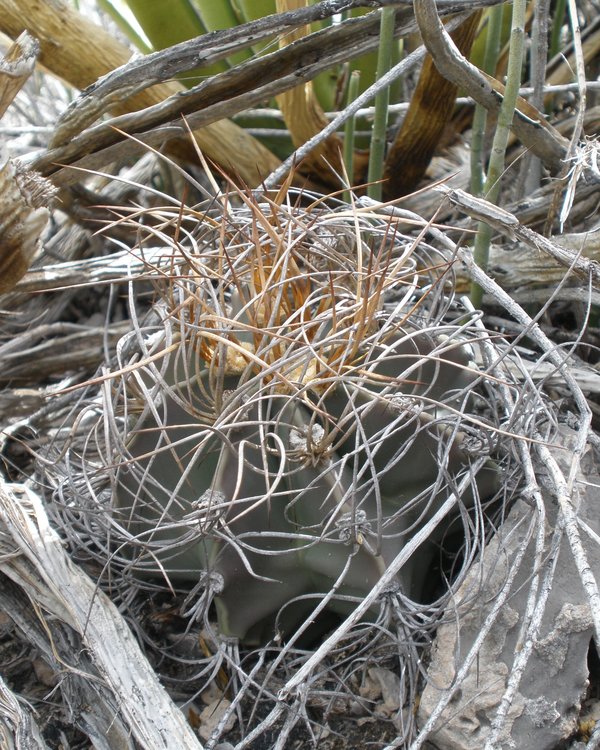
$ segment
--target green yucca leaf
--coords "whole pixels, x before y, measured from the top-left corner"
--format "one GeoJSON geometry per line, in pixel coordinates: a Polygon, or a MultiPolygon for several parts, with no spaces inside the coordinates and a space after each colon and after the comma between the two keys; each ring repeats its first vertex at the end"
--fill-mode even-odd
{"type": "Polygon", "coordinates": [[[152,49],[136,30],[119,11],[110,0],[98,0],[98,7],[105,12],[114,20],[117,25],[126,36],[139,50],[145,54],[151,53],[152,49]]]}
{"type": "MultiPolygon", "coordinates": [[[[200,35],[205,34],[207,30],[198,12],[190,0],[126,0],[128,6],[135,16],[154,49],[159,50],[200,35]]],[[[192,85],[198,82],[198,76],[204,77],[225,71],[228,67],[224,61],[195,71],[189,71],[181,76],[182,81],[188,85],[192,85]]]]}
{"type": "MultiPolygon", "coordinates": [[[[232,28],[236,26],[240,23],[239,17],[231,3],[226,0],[220,0],[220,3],[213,0],[192,0],[192,4],[196,9],[200,17],[205,28],[210,31],[232,28]]],[[[242,62],[252,56],[249,50],[242,50],[233,54],[227,58],[228,64],[232,66],[242,62]]]]}

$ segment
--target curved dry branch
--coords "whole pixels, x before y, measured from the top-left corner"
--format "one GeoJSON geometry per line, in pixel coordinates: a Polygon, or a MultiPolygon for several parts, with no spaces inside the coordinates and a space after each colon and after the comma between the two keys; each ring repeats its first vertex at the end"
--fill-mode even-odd
{"type": "MultiPolygon", "coordinates": [[[[57,146],[87,127],[114,103],[156,84],[169,80],[179,72],[220,61],[234,52],[304,25],[329,18],[338,13],[361,7],[376,8],[392,5],[404,5],[412,7],[412,0],[401,2],[394,0],[325,0],[312,5],[254,20],[230,29],[218,30],[127,62],[88,87],[82,94],[67,110],[57,129],[53,145],[57,146]]],[[[471,0],[467,3],[454,0],[438,0],[438,4],[445,14],[458,12],[493,4],[492,0],[471,0]]]]}
{"type": "MultiPolygon", "coordinates": [[[[131,114],[122,115],[102,124],[89,128],[60,148],[52,148],[35,161],[35,168],[43,174],[52,176],[55,183],[64,184],[78,180],[81,176],[74,172],[64,174],[63,165],[70,164],[94,170],[121,158],[124,133],[133,134],[142,142],[155,146],[184,133],[180,117],[185,114],[191,129],[203,128],[216,121],[233,115],[314,78],[318,73],[337,64],[361,55],[377,47],[379,36],[378,19],[365,16],[315,33],[273,53],[249,61],[230,70],[212,77],[189,90],[181,90],[163,101],[131,114]]],[[[401,35],[415,28],[411,11],[405,10],[397,14],[396,35],[401,35]]],[[[141,148],[131,141],[126,141],[126,152],[130,154],[141,148]]]]}
{"type": "MultiPolygon", "coordinates": [[[[454,83],[490,112],[499,113],[504,89],[498,81],[482,72],[468,61],[459,51],[442,24],[436,8],[434,0],[416,0],[414,5],[416,19],[425,45],[441,74],[454,83]]],[[[567,153],[568,143],[545,119],[538,110],[519,97],[512,128],[521,141],[553,171],[558,172],[567,153]]]]}
{"type": "MultiPolygon", "coordinates": [[[[34,167],[52,178],[56,184],[65,185],[78,181],[81,176],[76,172],[65,168],[66,164],[97,171],[113,161],[118,163],[126,157],[143,151],[145,145],[158,148],[171,139],[180,137],[185,131],[181,123],[181,114],[186,115],[189,126],[193,129],[204,128],[209,124],[254,106],[271,97],[311,80],[322,71],[375,49],[379,42],[379,18],[367,15],[315,33],[271,54],[252,60],[211,78],[189,90],[178,92],[164,101],[131,114],[119,116],[107,122],[89,128],[63,146],[51,149],[35,160],[34,167]],[[139,142],[127,141],[125,133],[134,136],[139,142]]],[[[402,8],[396,15],[395,36],[405,35],[416,29],[412,11],[402,8]]],[[[155,76],[173,75],[173,56],[159,57],[161,69],[155,76]]],[[[108,77],[102,84],[109,96],[115,96],[108,77]]],[[[123,85],[127,79],[124,69],[115,74],[123,85]]],[[[137,70],[132,80],[139,82],[137,70]]],[[[187,57],[185,66],[189,66],[191,58],[187,57]]],[[[189,44],[198,45],[199,41],[194,40],[189,44]]],[[[449,7],[444,6],[443,13],[448,12],[449,7]]]]}
{"type": "MultiPolygon", "coordinates": [[[[530,248],[549,256],[564,268],[572,271],[584,281],[591,279],[596,289],[600,289],[600,261],[586,257],[581,254],[586,246],[586,235],[581,235],[578,243],[575,238],[571,241],[580,247],[573,248],[566,246],[564,242],[559,244],[549,239],[521,224],[515,215],[481,198],[475,197],[461,190],[446,188],[442,185],[439,190],[445,193],[451,202],[473,218],[486,223],[508,237],[518,239],[530,248]]],[[[591,234],[588,239],[591,247],[595,250],[597,246],[597,241],[591,234]]]]}

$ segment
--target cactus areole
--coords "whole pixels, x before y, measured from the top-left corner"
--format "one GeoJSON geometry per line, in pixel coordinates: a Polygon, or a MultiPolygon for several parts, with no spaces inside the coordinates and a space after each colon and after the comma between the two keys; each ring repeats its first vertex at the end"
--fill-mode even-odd
{"type": "MultiPolygon", "coordinates": [[[[459,326],[417,324],[421,276],[405,246],[386,237],[378,244],[365,242],[363,234],[374,235],[373,222],[350,226],[355,235],[353,251],[343,255],[314,226],[280,225],[282,208],[278,212],[253,214],[243,243],[237,224],[214,251],[183,261],[161,292],[159,325],[147,330],[142,353],[130,359],[119,393],[127,412],[127,432],[114,495],[114,519],[126,532],[129,564],[136,575],[165,577],[181,586],[203,584],[207,602],[214,601],[219,632],[253,645],[293,631],[318,608],[345,617],[374,585],[405,544],[454,492],[457,515],[494,491],[496,471],[473,436],[473,389],[481,375],[472,361],[473,349],[459,326]],[[455,488],[470,474],[469,491],[458,494],[455,488]]],[[[400,571],[396,584],[403,595],[418,599],[434,552],[444,530],[438,528],[400,571]]]]}

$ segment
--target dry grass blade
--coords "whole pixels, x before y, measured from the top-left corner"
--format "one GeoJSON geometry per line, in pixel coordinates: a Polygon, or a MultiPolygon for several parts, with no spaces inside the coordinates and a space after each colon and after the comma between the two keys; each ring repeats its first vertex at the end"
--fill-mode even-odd
{"type": "Polygon", "coordinates": [[[351,7],[367,6],[370,0],[333,0],[302,7],[287,12],[260,18],[233,28],[220,30],[138,58],[117,69],[110,75],[99,80],[86,91],[67,109],[57,128],[54,145],[61,145],[70,137],[89,126],[108,109],[113,101],[121,99],[124,91],[136,91],[170,79],[174,70],[181,71],[195,67],[201,59],[206,66],[220,60],[240,49],[245,49],[263,40],[286,34],[292,29],[327,18],[351,7]]]}

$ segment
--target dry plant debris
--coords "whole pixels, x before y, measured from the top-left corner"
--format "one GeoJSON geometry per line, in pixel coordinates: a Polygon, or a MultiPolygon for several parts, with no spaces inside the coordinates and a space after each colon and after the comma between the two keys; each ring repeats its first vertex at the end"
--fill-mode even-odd
{"type": "MultiPolygon", "coordinates": [[[[227,738],[239,748],[258,747],[270,737],[281,749],[303,730],[317,739],[354,717],[355,729],[371,716],[387,728],[388,745],[420,746],[435,726],[419,733],[410,710],[421,690],[422,658],[455,593],[477,566],[486,541],[524,487],[520,462],[534,462],[537,446],[553,443],[558,415],[511,345],[485,330],[477,314],[453,294],[453,266],[461,252],[437,226],[405,214],[390,217],[383,205],[342,203],[284,189],[259,196],[238,192],[189,207],[168,205],[123,210],[107,231],[134,227],[138,237],[122,278],[132,327],[85,389],[61,386],[62,395],[45,408],[46,436],[37,469],[47,497],[46,509],[76,562],[97,581],[98,592],[88,604],[112,611],[103,589],[135,628],[150,662],[173,694],[185,700],[190,717],[203,715],[203,694],[215,688],[218,718],[205,742],[211,748],[227,738]],[[393,487],[414,485],[411,462],[428,472],[395,506],[388,501],[393,487]],[[378,574],[358,583],[355,559],[365,568],[380,559],[378,574]],[[249,603],[236,609],[238,580],[251,594],[249,603]],[[248,607],[262,599],[268,605],[264,615],[248,618],[248,607]],[[291,548],[297,590],[284,578],[291,548]],[[400,689],[396,707],[390,708],[388,681],[400,689]],[[420,226],[420,236],[400,231],[409,219],[420,226]],[[272,598],[273,577],[288,587],[272,598]],[[379,694],[370,697],[372,680],[384,680],[379,694]],[[313,513],[307,521],[302,498],[309,498],[313,513]],[[290,405],[308,415],[297,423],[290,405]],[[219,459],[213,435],[227,450],[219,459]],[[334,555],[340,567],[323,574],[334,555]],[[339,407],[338,389],[350,408],[339,407]],[[295,465],[281,460],[295,451],[295,465]]],[[[566,363],[530,320],[530,331],[562,374],[561,385],[583,409],[580,386],[562,370],[566,363]]],[[[10,516],[4,516],[12,557],[3,569],[12,580],[23,544],[10,516]]],[[[6,492],[28,514],[22,489],[12,486],[6,492]]],[[[89,650],[98,651],[91,631],[77,627],[89,650]]],[[[488,292],[505,305],[505,295],[488,279],[488,292]]],[[[544,514],[532,514],[529,534],[535,534],[544,514]]],[[[111,691],[120,704],[128,690],[115,684],[111,691]]],[[[526,482],[536,484],[536,469],[531,468],[526,482]]],[[[117,673],[132,657],[120,655],[117,673]]],[[[126,258],[115,252],[118,273],[126,258]]],[[[124,727],[134,720],[121,711],[124,727]]],[[[22,430],[28,418],[14,422],[22,430]]]]}
{"type": "MultiPolygon", "coordinates": [[[[443,184],[411,197],[400,207],[351,196],[352,203],[277,186],[292,164],[366,103],[356,100],[272,175],[261,191],[242,191],[223,180],[208,197],[204,186],[143,146],[185,132],[179,117],[184,99],[194,127],[233,113],[295,83],[293,76],[267,79],[264,60],[235,75],[245,91],[239,101],[221,100],[223,78],[200,87],[139,112],[95,123],[124,79],[133,85],[145,64],[164,66],[198,49],[194,42],[121,69],[75,101],[57,128],[30,130],[22,154],[54,141],[35,157],[37,165],[76,190],[61,193],[62,206],[81,222],[103,216],[106,234],[94,236],[56,210],[44,234],[41,210],[25,254],[35,264],[2,298],[0,455],[5,469],[0,491],[0,611],[11,618],[0,618],[0,742],[8,746],[274,748],[426,747],[453,748],[471,726],[473,746],[490,749],[528,742],[597,746],[594,646],[600,640],[599,529],[594,514],[598,440],[591,427],[599,387],[597,365],[578,359],[576,344],[555,344],[556,326],[543,315],[556,300],[580,304],[585,318],[598,299],[597,239],[586,222],[597,201],[597,141],[579,138],[585,114],[583,105],[573,121],[541,123],[521,101],[516,131],[555,170],[564,163],[564,194],[551,183],[505,210],[443,184]],[[497,232],[490,276],[475,267],[459,236],[481,219],[497,232]],[[136,148],[144,157],[116,175],[79,171],[51,163],[59,158],[102,167],[113,157],[128,160],[136,148]],[[462,279],[476,279],[494,313],[486,322],[457,292],[462,279]],[[548,239],[525,224],[543,222],[549,211],[573,232],[548,239]],[[114,124],[143,128],[139,142],[127,141],[114,124]],[[263,91],[253,90],[257,70],[265,73],[263,91]],[[529,305],[541,295],[542,307],[531,317],[529,305]],[[89,203],[104,203],[103,214],[89,211],[89,203]],[[551,670],[556,697],[543,682],[551,670]]],[[[495,109],[499,89],[450,52],[431,5],[421,4],[418,20],[428,47],[465,89],[495,109]]],[[[339,58],[367,48],[372,41],[334,29],[326,36],[339,58]]],[[[399,13],[396,34],[415,26],[409,10],[399,13]]],[[[392,74],[405,73],[424,55],[421,49],[392,74]]],[[[294,68],[289,51],[274,58],[294,68]]],[[[581,49],[572,57],[581,75],[581,49]]]]}

